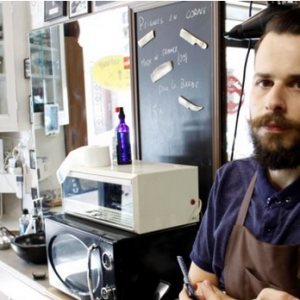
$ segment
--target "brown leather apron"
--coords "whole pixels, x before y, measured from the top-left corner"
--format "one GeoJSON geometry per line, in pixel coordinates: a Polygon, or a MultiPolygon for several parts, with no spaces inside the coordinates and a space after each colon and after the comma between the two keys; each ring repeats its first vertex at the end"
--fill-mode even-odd
{"type": "Polygon", "coordinates": [[[264,288],[269,287],[287,292],[299,298],[300,296],[300,245],[274,245],[257,240],[243,225],[247,214],[251,198],[253,193],[257,175],[257,171],[252,179],[245,195],[235,224],[232,231],[228,244],[225,259],[224,277],[226,293],[230,296],[239,299],[251,299],[256,298],[260,291],[264,288]]]}

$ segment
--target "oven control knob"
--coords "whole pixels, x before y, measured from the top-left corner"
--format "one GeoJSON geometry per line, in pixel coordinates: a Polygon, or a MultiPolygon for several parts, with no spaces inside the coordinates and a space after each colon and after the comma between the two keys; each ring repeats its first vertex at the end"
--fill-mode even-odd
{"type": "Polygon", "coordinates": [[[102,299],[106,300],[111,299],[115,299],[114,295],[115,293],[115,288],[112,287],[108,285],[107,285],[101,289],[101,293],[102,299]]]}
{"type": "Polygon", "coordinates": [[[105,252],[102,255],[102,262],[103,266],[106,270],[110,270],[109,271],[113,269],[113,257],[111,253],[105,252]]]}

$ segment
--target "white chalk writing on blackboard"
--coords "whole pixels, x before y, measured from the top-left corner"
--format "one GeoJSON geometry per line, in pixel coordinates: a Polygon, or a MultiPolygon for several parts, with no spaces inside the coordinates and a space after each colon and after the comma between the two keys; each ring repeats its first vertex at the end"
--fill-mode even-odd
{"type": "Polygon", "coordinates": [[[164,93],[169,92],[169,86],[159,85],[158,87],[158,91],[159,95],[163,94],[164,93]]]}
{"type": "Polygon", "coordinates": [[[159,85],[158,87],[158,91],[159,95],[164,94],[162,93],[167,93],[171,90],[173,90],[177,88],[177,84],[173,81],[175,80],[172,80],[170,86],[166,85],[168,86],[164,85],[159,85]]]}
{"type": "Polygon", "coordinates": [[[160,117],[164,115],[164,110],[159,106],[155,104],[153,104],[150,111],[151,115],[151,120],[155,122],[156,122],[160,119],[162,118],[160,117]]]}
{"type": "Polygon", "coordinates": [[[158,18],[151,20],[145,20],[144,17],[139,17],[139,30],[143,30],[149,28],[159,25],[162,25],[164,23],[163,18],[158,18]]]}
{"type": "Polygon", "coordinates": [[[169,18],[169,22],[176,21],[177,19],[177,15],[175,14],[171,14],[169,18]]]}
{"type": "Polygon", "coordinates": [[[173,79],[170,84],[161,85],[163,84],[158,85],[158,92],[159,96],[163,94],[168,93],[172,90],[174,90],[178,88],[181,90],[188,89],[199,89],[200,87],[200,81],[188,80],[184,78],[180,78],[180,82],[176,83],[173,79]]]}
{"type": "Polygon", "coordinates": [[[150,59],[142,59],[141,62],[141,66],[143,67],[147,67],[151,66],[152,62],[152,61],[151,57],[150,59]]]}
{"type": "MultiPolygon", "coordinates": [[[[163,48],[162,51],[162,57],[169,56],[167,55],[172,55],[177,53],[177,65],[186,64],[188,63],[188,56],[187,52],[182,53],[178,52],[178,47],[176,46],[169,48],[163,48]]],[[[142,58],[140,61],[140,66],[144,68],[150,67],[152,65],[153,61],[157,61],[158,60],[158,56],[154,56],[152,60],[152,58],[142,58]]]]}
{"type": "MultiPolygon", "coordinates": [[[[141,16],[138,20],[139,24],[139,30],[144,30],[158,25],[162,25],[164,22],[163,18],[161,17],[150,20],[145,20],[145,18],[141,16]]],[[[205,15],[206,13],[206,7],[199,7],[201,8],[196,8],[188,10],[186,14],[186,19],[190,19],[198,16],[205,15]]],[[[177,15],[175,14],[171,14],[169,17],[169,22],[172,22],[177,20],[177,15]]]]}
{"type": "Polygon", "coordinates": [[[184,64],[188,63],[188,55],[185,51],[185,53],[178,53],[177,58],[177,64],[179,65],[183,63],[186,63],[184,64]]]}
{"type": "Polygon", "coordinates": [[[199,7],[201,8],[196,8],[188,10],[186,14],[186,19],[190,19],[198,16],[205,15],[206,13],[206,7],[199,7]]]}
{"type": "Polygon", "coordinates": [[[181,78],[180,81],[180,88],[182,89],[189,88],[194,89],[198,89],[199,87],[199,81],[187,80],[183,78],[181,78]]]}
{"type": "Polygon", "coordinates": [[[172,46],[174,47],[167,48],[163,48],[162,51],[162,55],[163,57],[167,55],[177,53],[178,47],[176,46],[172,46]]]}
{"type": "Polygon", "coordinates": [[[171,89],[176,89],[177,87],[176,83],[175,83],[173,79],[171,82],[171,89]]]}

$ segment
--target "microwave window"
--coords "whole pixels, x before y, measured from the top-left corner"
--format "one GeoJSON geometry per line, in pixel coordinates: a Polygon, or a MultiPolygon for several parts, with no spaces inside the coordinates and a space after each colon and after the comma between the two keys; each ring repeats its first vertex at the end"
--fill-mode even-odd
{"type": "MultiPolygon", "coordinates": [[[[62,282],[65,285],[70,289],[74,291],[79,295],[88,295],[89,291],[87,278],[88,270],[87,258],[88,256],[88,248],[84,243],[74,236],[69,234],[63,234],[56,237],[51,245],[50,252],[50,256],[51,265],[62,282]]],[[[101,282],[101,262],[99,252],[96,251],[91,253],[91,271],[92,285],[96,291],[101,282]]]]}
{"type": "Polygon", "coordinates": [[[98,182],[90,180],[82,179],[71,177],[67,177],[64,183],[63,184],[63,188],[64,196],[66,196],[82,194],[97,190],[98,186],[98,182]]]}
{"type": "Polygon", "coordinates": [[[62,186],[64,208],[66,212],[83,215],[91,219],[118,224],[129,228],[133,228],[133,210],[132,191],[132,187],[129,185],[102,182],[94,180],[71,177],[67,177],[62,186]]]}
{"type": "Polygon", "coordinates": [[[71,177],[67,177],[63,185],[63,197],[68,197],[76,195],[81,195],[80,199],[87,202],[91,202],[91,201],[100,206],[120,210],[125,210],[129,211],[131,206],[131,187],[123,185],[101,182],[90,180],[71,177]]]}
{"type": "MultiPolygon", "coordinates": [[[[122,185],[103,183],[99,183],[102,190],[104,196],[100,200],[100,205],[106,207],[115,209],[120,210],[122,210],[122,199],[124,199],[126,195],[126,189],[124,192],[122,185]]],[[[129,191],[127,191],[128,195],[129,191]]]]}

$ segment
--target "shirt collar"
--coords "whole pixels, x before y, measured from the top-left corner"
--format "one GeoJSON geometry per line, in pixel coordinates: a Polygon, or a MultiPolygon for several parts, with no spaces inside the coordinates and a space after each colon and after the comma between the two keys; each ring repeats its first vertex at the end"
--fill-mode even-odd
{"type": "Polygon", "coordinates": [[[268,178],[266,173],[263,168],[259,166],[258,169],[258,175],[256,183],[256,189],[259,196],[262,200],[268,204],[273,199],[278,199],[282,203],[285,205],[291,206],[299,202],[299,195],[300,177],[290,185],[283,189],[278,191],[272,186],[268,178]]]}

